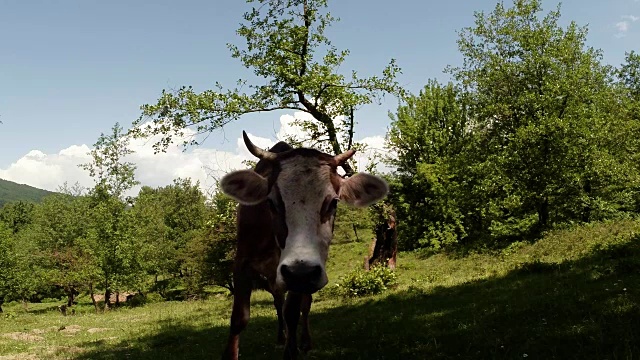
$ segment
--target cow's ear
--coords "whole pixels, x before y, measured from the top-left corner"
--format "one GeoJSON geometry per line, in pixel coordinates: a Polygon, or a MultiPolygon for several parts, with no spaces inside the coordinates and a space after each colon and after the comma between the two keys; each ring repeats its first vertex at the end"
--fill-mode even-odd
{"type": "Polygon", "coordinates": [[[266,179],[252,170],[240,170],[225,175],[220,181],[220,186],[223,192],[236,200],[240,203],[246,205],[254,205],[266,200],[268,193],[268,183],[266,179]]]}
{"type": "Polygon", "coordinates": [[[346,202],[347,204],[358,207],[364,207],[372,204],[384,198],[387,194],[389,190],[388,185],[385,180],[379,177],[364,173],[359,173],[341,181],[341,184],[339,194],[340,199],[346,202]]]}

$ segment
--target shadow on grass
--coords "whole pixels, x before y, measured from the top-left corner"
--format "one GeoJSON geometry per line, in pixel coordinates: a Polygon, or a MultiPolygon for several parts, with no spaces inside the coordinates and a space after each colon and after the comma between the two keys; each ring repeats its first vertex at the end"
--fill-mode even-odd
{"type": "MultiPolygon", "coordinates": [[[[640,355],[640,239],[628,244],[597,251],[589,257],[557,266],[536,262],[525,265],[503,277],[471,282],[454,287],[433,289],[427,292],[417,287],[390,295],[323,310],[312,310],[311,321],[315,349],[310,352],[306,359],[523,359],[631,359],[640,355]]],[[[197,330],[184,325],[161,322],[157,333],[153,336],[129,340],[114,346],[97,342],[77,359],[190,359],[219,358],[228,331],[226,326],[197,330]]],[[[276,359],[282,357],[282,348],[275,345],[275,319],[266,317],[253,317],[241,340],[241,354],[244,359],[276,359]]]]}

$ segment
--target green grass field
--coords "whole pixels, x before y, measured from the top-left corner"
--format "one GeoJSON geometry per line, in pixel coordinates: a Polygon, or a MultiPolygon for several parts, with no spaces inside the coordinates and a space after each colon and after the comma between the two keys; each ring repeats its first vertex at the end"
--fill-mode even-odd
{"type": "MultiPolygon", "coordinates": [[[[338,298],[331,290],[341,275],[361,266],[369,245],[365,243],[336,244],[332,248],[328,268],[332,282],[315,297],[311,318],[314,347],[307,359],[591,359],[631,359],[640,357],[640,222],[628,220],[590,225],[573,229],[552,232],[534,244],[518,243],[500,251],[462,256],[440,254],[431,256],[417,252],[398,254],[398,286],[380,295],[357,299],[338,298]]],[[[219,358],[227,335],[231,300],[221,293],[204,301],[154,303],[137,308],[123,308],[99,315],[93,314],[87,298],[81,298],[76,315],[64,317],[55,309],[61,303],[31,304],[26,312],[20,304],[9,304],[0,316],[0,359],[190,359],[219,358]]],[[[256,292],[252,298],[251,321],[241,340],[241,357],[245,359],[275,359],[282,357],[282,347],[276,344],[276,318],[269,293],[256,292]]]]}

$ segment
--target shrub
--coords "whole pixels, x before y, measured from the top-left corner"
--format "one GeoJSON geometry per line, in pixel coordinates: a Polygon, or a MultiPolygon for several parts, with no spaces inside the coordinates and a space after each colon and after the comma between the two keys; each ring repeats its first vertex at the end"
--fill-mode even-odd
{"type": "Polygon", "coordinates": [[[368,271],[361,269],[357,269],[348,274],[340,279],[339,283],[336,286],[339,294],[348,297],[355,297],[379,294],[396,284],[396,273],[392,270],[384,266],[375,266],[368,271]]]}

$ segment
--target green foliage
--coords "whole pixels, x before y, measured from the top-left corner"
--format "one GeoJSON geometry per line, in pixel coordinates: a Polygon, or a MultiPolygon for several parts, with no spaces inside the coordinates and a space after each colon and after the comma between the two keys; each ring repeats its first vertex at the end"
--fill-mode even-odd
{"type": "MultiPolygon", "coordinates": [[[[587,30],[572,22],[564,29],[559,24],[560,8],[542,16],[541,2],[536,0],[516,0],[510,9],[499,3],[491,14],[476,13],[476,26],[462,31],[458,42],[464,61],[462,66],[447,69],[469,92],[478,144],[484,149],[474,159],[482,167],[478,175],[484,179],[479,185],[488,197],[475,200],[488,205],[482,211],[489,220],[487,230],[498,235],[519,235],[522,231],[547,229],[555,223],[578,219],[586,221],[608,217],[614,212],[628,210],[628,204],[620,202],[619,191],[625,184],[637,182],[637,168],[616,142],[628,140],[629,136],[618,138],[619,133],[631,126],[627,120],[619,117],[620,107],[614,99],[616,94],[612,85],[612,70],[601,63],[601,52],[585,46],[587,30]],[[537,215],[536,222],[528,220],[537,215]],[[522,219],[513,223],[514,218],[522,219]]],[[[635,150],[623,145],[623,149],[635,150]]]]}
{"type": "Polygon", "coordinates": [[[628,91],[628,95],[636,102],[640,102],[640,55],[634,51],[632,51],[625,54],[625,63],[621,65],[617,72],[618,77],[624,87],[628,91]]]}
{"type": "Polygon", "coordinates": [[[176,179],[172,185],[153,189],[149,187],[143,187],[135,200],[132,212],[137,224],[136,229],[136,236],[142,241],[143,265],[147,273],[156,276],[178,276],[184,273],[185,263],[189,261],[189,257],[185,252],[186,245],[200,235],[208,216],[208,210],[205,203],[205,197],[199,188],[199,183],[192,184],[190,179],[176,179]]]}
{"type": "Polygon", "coordinates": [[[389,179],[392,190],[388,198],[396,210],[399,221],[399,247],[409,249],[419,246],[429,246],[438,249],[456,244],[467,233],[463,223],[464,213],[460,204],[465,199],[460,197],[462,180],[456,176],[460,153],[465,150],[468,143],[468,117],[466,100],[462,92],[450,83],[444,86],[432,79],[419,94],[406,97],[405,104],[399,106],[397,114],[391,116],[392,122],[387,138],[387,143],[396,156],[385,160],[397,168],[396,175],[389,179]]]}
{"type": "Polygon", "coordinates": [[[392,182],[391,200],[399,213],[399,242],[402,248],[429,247],[436,249],[467,244],[495,247],[523,238],[535,238],[544,231],[563,224],[626,217],[638,211],[640,175],[640,143],[636,134],[640,132],[640,123],[634,120],[633,107],[635,56],[628,53],[627,62],[618,73],[620,85],[615,82],[614,69],[602,64],[602,52],[586,46],[587,29],[572,22],[565,27],[560,26],[560,8],[544,14],[539,0],[515,0],[511,8],[499,2],[491,13],[477,12],[475,26],[461,30],[458,44],[464,60],[461,66],[446,69],[458,84],[443,86],[432,80],[418,96],[408,96],[395,115],[387,138],[389,146],[398,156],[387,161],[398,168],[392,182]]]}
{"type": "Polygon", "coordinates": [[[130,211],[126,211],[128,205],[124,201],[125,193],[138,183],[134,176],[135,167],[132,163],[124,161],[124,157],[132,152],[128,147],[129,141],[128,137],[122,135],[122,128],[117,122],[109,135],[101,134],[90,153],[93,161],[79,166],[88,171],[95,182],[95,187],[89,192],[89,209],[91,222],[88,229],[87,238],[89,254],[95,259],[94,263],[98,270],[101,286],[105,291],[105,308],[109,307],[109,298],[113,290],[120,290],[128,288],[136,288],[141,283],[142,267],[140,263],[141,244],[135,236],[134,230],[136,222],[130,211]]]}
{"type": "Polygon", "coordinates": [[[22,201],[16,201],[5,204],[0,210],[0,221],[4,223],[12,232],[14,234],[28,225],[32,220],[34,205],[33,203],[22,201]]]}
{"type": "Polygon", "coordinates": [[[13,234],[1,220],[0,223],[0,269],[4,269],[0,273],[0,313],[2,310],[2,305],[10,292],[10,287],[12,280],[13,271],[15,264],[14,260],[11,255],[11,247],[12,243],[11,238],[13,234]]]}
{"type": "Polygon", "coordinates": [[[223,287],[233,293],[232,266],[236,248],[236,216],[237,202],[225,195],[221,191],[217,191],[211,200],[212,212],[201,231],[187,244],[185,250],[187,266],[190,270],[190,275],[187,279],[187,289],[189,293],[196,295],[202,295],[206,285],[215,285],[223,287]]]}
{"type": "MultiPolygon", "coordinates": [[[[353,70],[348,77],[339,71],[349,52],[337,49],[324,34],[326,30],[335,20],[327,10],[327,2],[323,0],[296,0],[283,2],[279,0],[248,0],[255,6],[244,15],[244,21],[236,32],[245,40],[245,47],[228,44],[232,57],[239,59],[244,66],[252,70],[261,83],[249,85],[246,80],[238,80],[238,88],[226,89],[217,82],[216,88],[198,93],[191,87],[183,87],[174,92],[164,91],[157,103],[142,105],[142,114],[131,133],[142,138],[160,134],[162,139],[154,145],[157,151],[166,149],[176,135],[182,135],[185,128],[193,128],[198,134],[210,132],[249,113],[279,110],[295,110],[310,114],[314,121],[295,120],[318,147],[338,154],[353,141],[354,120],[351,115],[353,110],[376,101],[385,93],[398,94],[403,92],[394,77],[401,72],[393,59],[383,71],[381,76],[361,77],[353,70]],[[142,122],[151,118],[153,123],[142,128],[142,122]],[[333,119],[341,119],[337,127],[333,119]],[[251,90],[245,94],[244,89],[251,90]]],[[[197,139],[189,139],[184,145],[199,143],[197,139]]],[[[305,139],[289,139],[295,142],[305,139]]]]}
{"type": "Polygon", "coordinates": [[[64,289],[71,299],[76,291],[87,289],[88,285],[96,281],[98,276],[98,271],[88,237],[89,228],[91,221],[90,215],[89,200],[86,196],[74,196],[60,193],[47,197],[42,203],[36,206],[30,228],[23,235],[31,237],[29,241],[34,242],[39,255],[42,259],[41,265],[46,272],[48,284],[64,289]]]}
{"type": "Polygon", "coordinates": [[[18,184],[4,179],[0,179],[0,209],[7,203],[18,201],[31,202],[35,203],[40,202],[45,197],[53,193],[24,184],[18,184]]]}
{"type": "Polygon", "coordinates": [[[396,273],[392,270],[385,266],[374,266],[368,271],[359,268],[344,276],[340,280],[335,286],[338,293],[343,296],[350,297],[356,297],[380,294],[389,288],[395,285],[397,278],[396,273]]]}
{"type": "Polygon", "coordinates": [[[129,147],[129,138],[122,133],[122,126],[117,122],[112,129],[112,133],[108,135],[102,133],[90,152],[93,161],[79,166],[90,173],[88,174],[94,179],[96,186],[101,188],[104,193],[119,198],[123,198],[125,192],[134,186],[139,184],[134,175],[135,169],[135,164],[123,161],[125,157],[133,152],[129,147]]]}
{"type": "MultiPolygon", "coordinates": [[[[609,358],[632,358],[640,348],[636,340],[640,329],[639,296],[640,222],[624,220],[598,223],[551,231],[538,242],[523,244],[507,256],[493,253],[477,253],[462,257],[439,254],[424,258],[421,252],[401,252],[396,287],[378,295],[346,298],[322,292],[315,295],[310,318],[315,346],[308,356],[322,359],[369,358],[409,359],[424,358],[512,359],[517,358],[570,358],[591,359],[596,354],[609,358]]],[[[53,360],[126,357],[138,359],[192,359],[219,353],[229,334],[229,311],[232,299],[226,296],[217,296],[201,301],[148,303],[141,307],[125,308],[97,316],[73,316],[61,317],[54,304],[32,304],[26,311],[17,303],[4,304],[5,315],[0,318],[0,333],[7,334],[0,343],[0,357],[22,357],[26,354],[53,360]],[[15,333],[43,337],[42,341],[13,340],[10,335],[15,333]],[[80,331],[68,333],[69,326],[74,325],[80,331]],[[102,332],[88,331],[98,327],[102,332]]],[[[252,294],[251,325],[243,332],[241,354],[247,358],[276,358],[282,356],[282,348],[274,344],[275,315],[271,295],[263,290],[252,294]]],[[[347,243],[333,245],[331,256],[338,259],[326,268],[334,282],[343,270],[347,273],[362,260],[362,244],[347,243]]],[[[85,315],[92,310],[87,297],[80,297],[75,313],[85,315]]]]}

